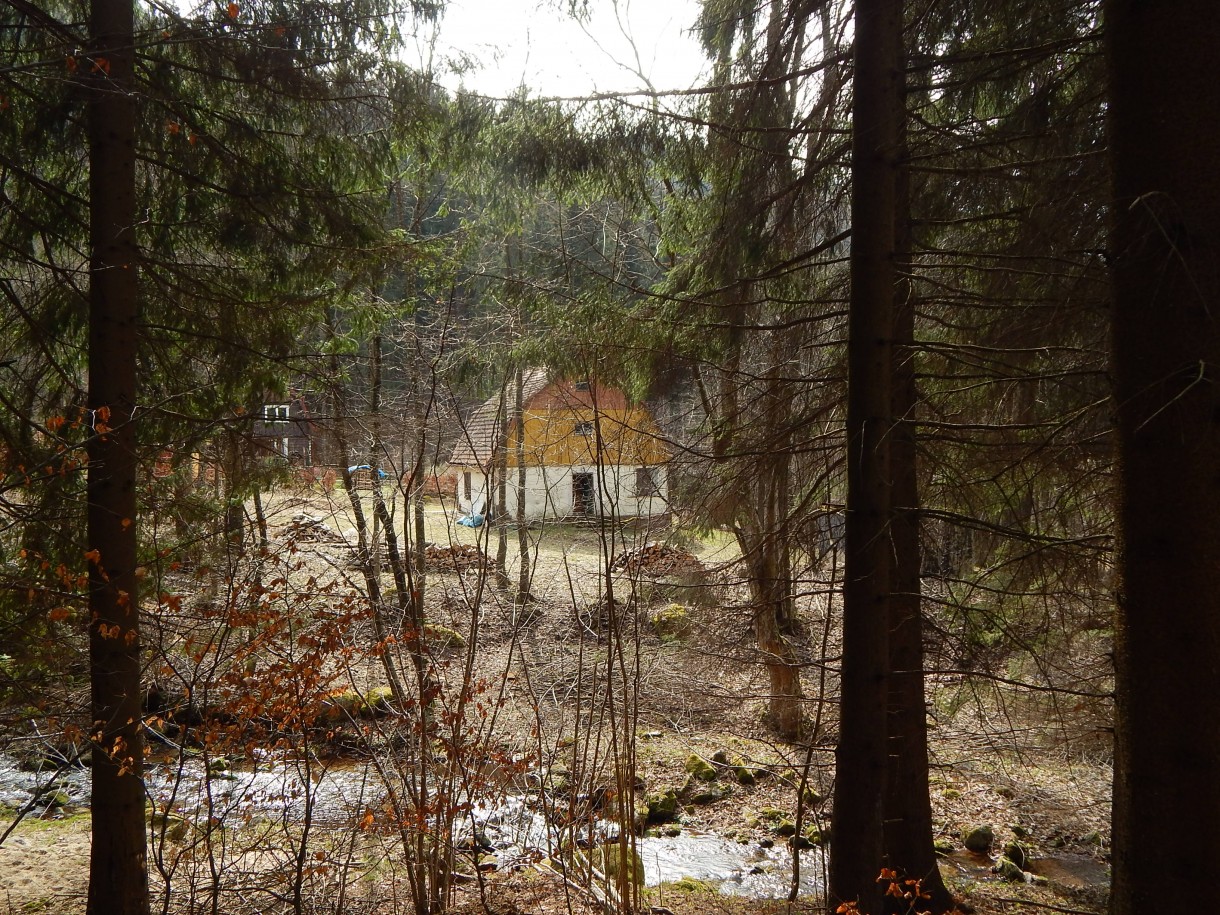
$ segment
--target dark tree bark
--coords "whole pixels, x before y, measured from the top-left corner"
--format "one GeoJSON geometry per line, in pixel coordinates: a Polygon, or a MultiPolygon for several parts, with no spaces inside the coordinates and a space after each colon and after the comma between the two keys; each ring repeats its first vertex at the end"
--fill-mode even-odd
{"type": "Polygon", "coordinates": [[[1152,4],[1131,0],[1110,0],[1105,7],[1107,53],[1112,93],[1109,116],[1114,195],[1111,248],[1114,289],[1113,366],[1118,423],[1121,544],[1117,669],[1117,738],[1114,794],[1112,911],[1117,914],[1208,911],[1216,896],[1215,882],[1206,876],[1220,857],[1220,831],[1196,825],[1220,807],[1220,569],[1220,199],[1220,83],[1210,77],[1216,48],[1220,46],[1220,21],[1210,0],[1152,4]],[[1183,829],[1190,833],[1190,854],[1182,854],[1183,829]]]}
{"type": "Polygon", "coordinates": [[[789,638],[795,618],[790,548],[791,474],[791,392],[784,383],[784,369],[794,355],[782,334],[771,340],[761,414],[768,437],[766,454],[759,457],[751,482],[747,485],[750,523],[734,526],[746,565],[753,606],[753,625],[757,644],[768,672],[770,691],[768,718],[779,735],[791,741],[801,737],[804,704],[799,660],[789,638]]]}
{"type": "Polygon", "coordinates": [[[848,477],[840,739],[837,751],[829,888],[831,906],[857,900],[862,912],[881,912],[881,893],[876,879],[883,862],[883,808],[887,747],[888,599],[892,567],[890,458],[892,345],[897,157],[902,114],[901,81],[901,0],[857,0],[855,28],[850,271],[851,281],[848,354],[848,477]]]}
{"type": "MultiPolygon", "coordinates": [[[[888,749],[884,819],[884,857],[886,865],[903,877],[921,880],[921,890],[928,895],[920,911],[945,912],[953,908],[953,900],[941,877],[933,842],[932,814],[928,785],[928,758],[921,588],[922,561],[919,534],[919,495],[916,428],[918,396],[915,365],[915,304],[910,259],[913,244],[910,214],[910,175],[904,146],[896,196],[896,252],[898,273],[894,305],[892,399],[894,423],[890,440],[893,485],[891,528],[894,562],[889,600],[888,749]]],[[[890,909],[905,911],[907,901],[887,896],[890,909]]]]}
{"type": "Polygon", "coordinates": [[[137,578],[135,408],[137,393],[138,288],[135,234],[135,99],[132,93],[134,14],[131,0],[93,0],[90,16],[89,82],[90,242],[89,363],[88,405],[94,431],[89,443],[87,529],[89,576],[91,716],[93,737],[91,814],[93,827],[87,911],[92,915],[146,915],[149,910],[146,847],[137,578]]]}

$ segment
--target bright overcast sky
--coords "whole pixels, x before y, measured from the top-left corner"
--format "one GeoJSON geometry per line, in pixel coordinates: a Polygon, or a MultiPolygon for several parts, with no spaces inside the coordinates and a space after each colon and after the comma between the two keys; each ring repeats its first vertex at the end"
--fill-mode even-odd
{"type": "Polygon", "coordinates": [[[634,71],[638,69],[657,90],[684,89],[697,84],[705,63],[696,38],[690,32],[698,13],[698,0],[617,0],[617,14],[615,0],[589,0],[590,13],[583,27],[563,13],[564,0],[447,0],[433,66],[441,83],[455,90],[460,84],[470,91],[498,97],[510,96],[523,82],[534,96],[571,96],[646,88],[646,84],[634,71]],[[462,75],[446,72],[446,59],[459,59],[464,55],[482,65],[462,75]]]}

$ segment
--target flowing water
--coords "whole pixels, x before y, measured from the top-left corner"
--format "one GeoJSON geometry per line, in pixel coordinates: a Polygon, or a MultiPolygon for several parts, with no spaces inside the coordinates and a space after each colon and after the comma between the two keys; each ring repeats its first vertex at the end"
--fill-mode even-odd
{"type": "MultiPolygon", "coordinates": [[[[373,771],[359,766],[319,768],[310,779],[302,766],[292,759],[268,759],[256,768],[208,773],[202,760],[188,759],[175,765],[151,764],[146,772],[147,791],[158,805],[191,817],[259,816],[298,821],[305,815],[307,797],[311,797],[315,821],[336,826],[351,822],[363,810],[379,801],[383,794],[373,771]]],[[[760,898],[776,898],[788,895],[792,864],[788,848],[764,848],[755,843],[744,844],[715,835],[685,831],[677,836],[636,838],[646,886],[692,878],[719,886],[722,893],[760,898]]],[[[577,831],[556,829],[538,810],[535,795],[514,795],[490,805],[476,805],[468,821],[458,827],[458,840],[476,841],[505,864],[537,855],[548,856],[568,841],[592,845],[614,838],[615,825],[603,821],[577,831]]],[[[20,769],[12,759],[0,755],[0,804],[21,808],[38,794],[43,800],[32,809],[35,814],[48,813],[65,798],[50,799],[60,791],[72,806],[88,804],[89,772],[80,768],[34,773],[20,769]]],[[[801,893],[818,893],[825,864],[820,848],[802,852],[801,893]]]]}
{"type": "MultiPolygon", "coordinates": [[[[781,898],[787,896],[790,887],[792,863],[790,852],[785,848],[764,848],[755,843],[740,843],[720,836],[684,831],[678,836],[636,838],[635,847],[642,863],[645,885],[654,886],[687,878],[718,884],[722,893],[760,898],[781,898]]],[[[569,839],[564,832],[555,828],[532,805],[531,796],[514,796],[492,806],[476,807],[472,815],[474,829],[506,862],[533,850],[548,854],[569,839]]],[[[820,848],[802,852],[801,893],[810,894],[820,891],[825,864],[820,848]]],[[[576,839],[589,845],[612,840],[618,828],[614,824],[602,821],[577,835],[576,839]]]]}
{"type": "MultiPolygon", "coordinates": [[[[177,763],[151,763],[145,775],[148,794],[158,805],[192,819],[242,817],[302,821],[309,798],[315,823],[342,828],[381,800],[385,792],[372,768],[351,764],[314,768],[311,774],[293,758],[267,756],[254,767],[208,773],[202,759],[188,758],[177,763]]],[[[790,892],[792,860],[788,847],[768,847],[685,830],[677,836],[636,838],[646,886],[654,886],[690,878],[718,886],[721,893],[759,898],[783,898],[790,892]]],[[[585,848],[613,840],[618,828],[605,820],[577,829],[560,829],[541,814],[536,794],[516,794],[489,804],[476,804],[465,822],[457,824],[457,840],[489,852],[504,866],[552,854],[573,842],[585,848]]],[[[62,805],[87,806],[89,797],[89,772],[77,766],[37,773],[21,769],[12,758],[0,754],[0,804],[19,809],[38,796],[32,815],[49,815],[62,805]]],[[[1110,881],[1106,865],[1084,856],[1063,854],[1034,860],[1030,869],[1066,887],[1106,887],[1110,881]]],[[[817,894],[822,890],[826,864],[822,849],[802,851],[800,893],[817,894]]],[[[959,850],[946,859],[963,877],[992,880],[989,857],[959,850]]]]}

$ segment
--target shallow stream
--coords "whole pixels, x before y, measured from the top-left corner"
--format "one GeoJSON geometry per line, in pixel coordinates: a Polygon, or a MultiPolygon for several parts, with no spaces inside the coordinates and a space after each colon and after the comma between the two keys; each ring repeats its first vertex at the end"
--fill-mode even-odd
{"type": "MultiPolygon", "coordinates": [[[[304,816],[308,794],[306,772],[290,759],[268,759],[254,769],[207,773],[202,760],[188,760],[177,765],[151,763],[146,773],[147,792],[156,803],[192,818],[209,809],[214,817],[249,815],[299,821],[304,816]]],[[[792,857],[787,847],[765,848],[756,843],[742,843],[715,835],[684,831],[676,836],[637,838],[636,845],[648,887],[689,878],[719,885],[721,893],[759,898],[783,898],[789,893],[792,857]]],[[[532,795],[514,795],[492,805],[478,805],[459,834],[458,841],[474,836],[502,863],[551,854],[563,838],[535,808],[532,795]]],[[[87,806],[89,794],[89,772],[78,767],[34,773],[19,768],[14,760],[0,754],[0,804],[21,808],[37,795],[44,799],[31,810],[36,816],[51,813],[65,798],[53,795],[63,792],[69,805],[87,806]]],[[[359,812],[380,801],[383,792],[372,769],[348,765],[318,770],[312,779],[313,816],[318,823],[336,826],[351,822],[359,812]]],[[[812,894],[820,891],[825,864],[820,848],[801,852],[801,894],[812,894]]],[[[577,839],[596,844],[613,836],[613,824],[602,822],[577,839]]]]}

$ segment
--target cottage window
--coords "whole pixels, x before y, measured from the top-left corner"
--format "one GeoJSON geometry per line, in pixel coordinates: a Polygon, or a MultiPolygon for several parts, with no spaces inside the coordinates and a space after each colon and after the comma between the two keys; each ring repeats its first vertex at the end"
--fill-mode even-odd
{"type": "Polygon", "coordinates": [[[589,421],[582,421],[574,424],[573,431],[573,435],[588,436],[592,436],[594,433],[594,424],[589,421]]]}
{"type": "Polygon", "coordinates": [[[635,475],[635,494],[639,497],[646,497],[658,495],[660,490],[658,478],[653,467],[644,466],[636,468],[635,475]]]}
{"type": "Polygon", "coordinates": [[[586,379],[574,381],[574,389],[578,392],[586,392],[590,390],[590,382],[586,379]]]}
{"type": "Polygon", "coordinates": [[[290,416],[290,404],[266,404],[263,408],[263,421],[266,426],[285,426],[289,422],[290,416]]]}

